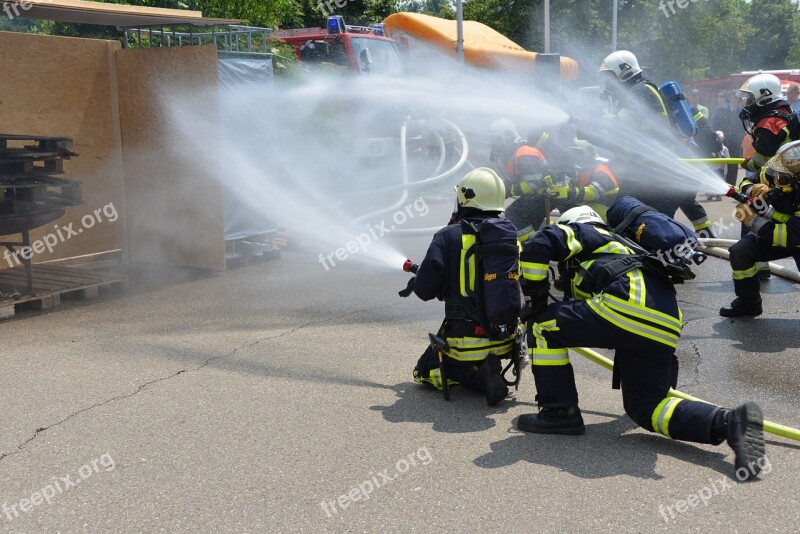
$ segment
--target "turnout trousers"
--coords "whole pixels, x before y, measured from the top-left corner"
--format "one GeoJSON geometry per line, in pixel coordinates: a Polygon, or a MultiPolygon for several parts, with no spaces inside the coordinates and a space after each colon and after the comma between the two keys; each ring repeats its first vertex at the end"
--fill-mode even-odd
{"type": "Polygon", "coordinates": [[[573,368],[569,360],[567,347],[590,347],[615,349],[615,363],[622,391],[624,408],[629,417],[641,427],[677,440],[719,444],[711,438],[711,425],[718,407],[705,403],[681,400],[667,396],[669,389],[677,384],[678,362],[673,348],[619,327],[599,316],[584,299],[552,303],[543,313],[529,321],[528,340],[529,353],[537,392],[537,400],[540,407],[558,407],[577,406],[578,400],[573,368]]]}
{"type": "Polygon", "coordinates": [[[730,261],[736,296],[749,301],[760,301],[760,282],[758,276],[758,272],[769,268],[766,262],[791,256],[800,270],[800,249],[793,250],[787,247],[777,246],[765,239],[761,239],[753,233],[748,233],[730,248],[730,261]]]}

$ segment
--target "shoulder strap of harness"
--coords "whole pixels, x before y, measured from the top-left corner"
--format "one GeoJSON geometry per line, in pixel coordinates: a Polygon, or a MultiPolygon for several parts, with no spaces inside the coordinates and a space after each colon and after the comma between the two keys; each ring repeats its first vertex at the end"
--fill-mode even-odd
{"type": "Polygon", "coordinates": [[[625,231],[626,228],[640,215],[645,212],[650,211],[656,211],[655,209],[649,206],[645,205],[634,207],[619,224],[610,231],[615,234],[619,234],[625,231]]]}

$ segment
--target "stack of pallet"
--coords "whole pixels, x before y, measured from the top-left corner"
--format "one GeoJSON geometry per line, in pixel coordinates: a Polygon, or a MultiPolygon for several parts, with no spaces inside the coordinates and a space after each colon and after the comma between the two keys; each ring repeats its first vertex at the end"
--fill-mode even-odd
{"type": "Polygon", "coordinates": [[[63,137],[28,136],[0,134],[0,235],[20,234],[63,216],[66,207],[82,204],[81,183],[76,181],[57,178],[53,175],[63,174],[63,161],[78,155],[72,151],[72,139],[63,137]]]}
{"type": "MultiPolygon", "coordinates": [[[[4,247],[19,258],[17,247],[30,247],[29,231],[64,216],[66,207],[81,204],[81,182],[57,178],[52,175],[63,174],[63,160],[79,155],[71,151],[72,138],[0,134],[0,236],[21,234],[21,241],[0,241],[0,247],[4,247]]],[[[30,258],[23,255],[21,260],[25,270],[27,291],[32,292],[32,275],[30,258]]]]}

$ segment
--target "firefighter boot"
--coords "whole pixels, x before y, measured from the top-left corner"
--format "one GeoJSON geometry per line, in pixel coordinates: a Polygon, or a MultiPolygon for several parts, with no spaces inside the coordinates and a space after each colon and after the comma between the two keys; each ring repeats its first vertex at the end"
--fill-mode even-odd
{"type": "Polygon", "coordinates": [[[502,366],[500,360],[494,354],[490,353],[483,361],[478,370],[478,374],[479,382],[486,393],[486,399],[489,406],[495,405],[504,399],[507,395],[509,391],[502,377],[502,366]]]}
{"type": "Polygon", "coordinates": [[[724,438],[735,453],[735,473],[738,481],[745,481],[757,475],[766,464],[764,440],[763,435],[763,414],[759,406],[753,402],[748,402],[734,409],[720,408],[715,415],[712,426],[712,442],[720,443],[724,438]]]}
{"type": "Polygon", "coordinates": [[[720,315],[724,317],[736,317],[757,316],[762,314],[762,303],[760,295],[760,282],[756,276],[748,278],[734,280],[735,292],[737,296],[733,301],[729,307],[724,307],[720,309],[720,315]]]}
{"type": "Polygon", "coordinates": [[[566,407],[550,408],[546,407],[540,408],[539,414],[525,414],[520,417],[517,424],[517,429],[527,432],[545,434],[581,435],[585,433],[585,427],[580,410],[577,406],[566,407]]]}

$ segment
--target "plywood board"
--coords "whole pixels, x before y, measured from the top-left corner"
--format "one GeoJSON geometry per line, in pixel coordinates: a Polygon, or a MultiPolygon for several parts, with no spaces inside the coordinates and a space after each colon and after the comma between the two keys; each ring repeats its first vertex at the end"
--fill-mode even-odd
{"type": "MultiPolygon", "coordinates": [[[[83,205],[67,209],[64,217],[32,231],[31,238],[34,242],[47,234],[64,236],[51,250],[33,254],[32,261],[37,262],[86,255],[123,248],[123,186],[122,153],[115,103],[116,91],[112,81],[114,65],[109,59],[120,46],[119,42],[17,33],[0,32],[0,71],[2,75],[2,90],[0,94],[0,129],[5,133],[50,136],[67,136],[73,138],[75,151],[80,156],[64,162],[65,178],[83,181],[83,205]],[[80,232],[67,238],[63,228],[70,226],[80,232]]],[[[0,269],[11,267],[7,260],[0,258],[0,269]]]]}
{"type": "Polygon", "coordinates": [[[220,270],[225,270],[224,232],[222,188],[217,179],[219,173],[206,162],[204,150],[218,145],[210,135],[205,146],[187,146],[164,103],[164,97],[171,94],[185,95],[190,98],[201,94],[202,104],[198,110],[198,117],[215,123],[219,121],[216,91],[218,81],[216,48],[211,46],[188,46],[167,48],[116,50],[116,57],[124,164],[128,243],[130,260],[220,270]]]}

